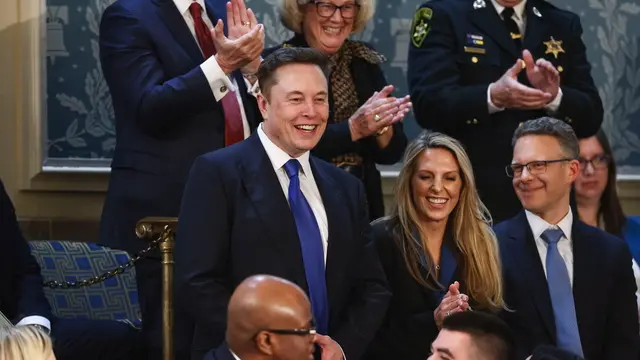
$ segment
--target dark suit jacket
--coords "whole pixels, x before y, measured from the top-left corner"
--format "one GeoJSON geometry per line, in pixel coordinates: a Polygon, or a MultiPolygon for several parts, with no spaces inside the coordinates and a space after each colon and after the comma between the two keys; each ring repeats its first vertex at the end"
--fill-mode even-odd
{"type": "MultiPolygon", "coordinates": [[[[353,173],[363,181],[366,195],[369,206],[369,212],[371,220],[384,216],[385,212],[380,173],[375,164],[394,164],[400,161],[407,144],[407,138],[403,130],[403,126],[401,122],[393,125],[394,134],[389,144],[383,150],[378,146],[374,137],[367,137],[356,142],[352,141],[347,119],[334,119],[333,115],[334,103],[331,86],[329,86],[329,95],[330,114],[328,126],[323,136],[316,147],[312,150],[312,154],[326,161],[330,162],[337,156],[350,153],[358,153],[363,159],[363,169],[361,174],[353,173]]],[[[354,57],[350,65],[351,72],[360,106],[364,104],[376,91],[380,91],[387,83],[381,67],[377,64],[372,64],[358,57],[354,57]]],[[[308,47],[303,35],[297,34],[292,38],[281,45],[265,50],[263,57],[284,46],[308,47]]]]}
{"type": "MultiPolygon", "coordinates": [[[[196,323],[193,346],[196,351],[208,351],[223,341],[228,300],[235,287],[247,277],[257,274],[269,274],[288,279],[308,291],[298,236],[293,216],[276,174],[257,133],[243,142],[199,157],[192,168],[185,190],[179,220],[178,239],[175,250],[177,290],[183,301],[183,305],[196,323]]],[[[370,243],[370,228],[362,185],[358,180],[332,165],[310,156],[311,167],[327,213],[329,230],[326,276],[330,315],[329,324],[329,335],[341,345],[348,359],[359,359],[381,322],[390,297],[384,275],[374,248],[370,243]]]]}
{"type": "MultiPolygon", "coordinates": [[[[447,290],[429,290],[417,282],[408,271],[402,254],[393,236],[391,221],[384,220],[373,224],[373,239],[392,293],[392,298],[384,322],[370,346],[364,358],[369,360],[382,359],[424,360],[428,358],[430,353],[430,345],[435,339],[439,331],[434,320],[434,311],[439,305],[447,290]]],[[[465,283],[462,279],[463,270],[458,264],[459,254],[453,250],[451,258],[442,255],[441,262],[440,282],[446,287],[456,281],[461,283],[461,292],[465,293],[465,283]]],[[[470,299],[471,305],[475,305],[473,299],[470,299]]],[[[433,286],[438,287],[434,282],[433,286]]]]}
{"type": "MultiPolygon", "coordinates": [[[[588,226],[575,218],[571,234],[574,260],[573,292],[581,341],[585,358],[590,360],[629,359],[637,360],[640,354],[638,316],[635,295],[636,287],[631,264],[631,256],[627,246],[622,240],[599,229],[588,226]]],[[[556,332],[552,307],[546,279],[539,254],[524,210],[515,217],[496,226],[495,231],[499,241],[504,272],[505,290],[505,302],[515,312],[503,312],[503,318],[513,329],[518,345],[519,360],[528,357],[539,344],[556,345],[556,332]]]]}
{"type": "Polygon", "coordinates": [[[26,316],[38,315],[52,320],[50,306],[44,295],[39,265],[32,256],[28,245],[21,233],[16,217],[14,207],[0,179],[0,294],[0,311],[6,315],[8,319],[16,323],[26,316]]]}
{"type": "Polygon", "coordinates": [[[210,350],[205,356],[202,360],[236,360],[225,342],[222,345],[217,348],[210,350]]]}
{"type": "MultiPolygon", "coordinates": [[[[147,216],[178,216],[180,200],[189,169],[197,156],[224,146],[224,116],[221,103],[217,102],[200,66],[204,59],[195,40],[172,0],[119,0],[105,10],[100,25],[100,53],[102,69],[112,97],[116,120],[116,148],[113,156],[111,176],[101,222],[101,241],[109,246],[137,252],[149,242],[135,238],[136,221],[147,216]]],[[[261,118],[254,98],[248,93],[243,78],[234,72],[250,127],[254,129],[261,118]]],[[[206,0],[207,13],[214,24],[226,16],[225,1],[206,0]]]]}
{"type": "MultiPolygon", "coordinates": [[[[474,9],[474,0],[434,0],[421,5],[432,9],[432,17],[427,22],[427,34],[422,43],[410,45],[408,57],[408,83],[416,119],[422,127],[446,133],[460,140],[466,148],[473,166],[480,195],[490,211],[496,223],[514,216],[522,207],[512,189],[511,183],[503,168],[511,162],[511,141],[513,133],[521,122],[548,114],[543,110],[530,111],[509,109],[489,115],[487,100],[487,90],[490,83],[496,81],[521,57],[504,24],[490,1],[486,0],[484,8],[474,9]],[[472,35],[480,37],[483,44],[473,43],[472,35]]],[[[571,124],[579,138],[593,136],[601,125],[603,114],[602,103],[590,73],[591,67],[587,59],[585,45],[581,39],[582,29],[579,17],[575,14],[558,8],[550,2],[542,0],[529,0],[526,4],[526,29],[524,33],[523,48],[528,49],[535,59],[545,58],[560,70],[562,99],[558,112],[552,116],[571,124]],[[544,43],[552,38],[561,42],[564,52],[559,53],[557,58],[551,53],[546,53],[547,47],[544,43]]],[[[519,81],[530,85],[522,71],[519,81]]]]}

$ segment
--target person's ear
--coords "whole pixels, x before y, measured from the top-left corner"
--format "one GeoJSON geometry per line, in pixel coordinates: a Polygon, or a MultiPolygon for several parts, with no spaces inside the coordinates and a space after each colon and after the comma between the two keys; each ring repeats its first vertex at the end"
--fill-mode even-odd
{"type": "Polygon", "coordinates": [[[569,175],[568,173],[569,178],[568,180],[571,184],[575,181],[581,170],[580,167],[580,162],[577,160],[571,160],[569,163],[569,175]]]}
{"type": "Polygon", "coordinates": [[[267,355],[272,356],[274,355],[274,346],[273,342],[275,339],[271,334],[265,331],[261,331],[256,337],[256,347],[258,350],[260,352],[267,355]]]}
{"type": "Polygon", "coordinates": [[[263,118],[263,120],[267,120],[267,116],[269,104],[267,99],[266,98],[263,93],[257,93],[256,98],[258,105],[260,111],[263,118]]]}

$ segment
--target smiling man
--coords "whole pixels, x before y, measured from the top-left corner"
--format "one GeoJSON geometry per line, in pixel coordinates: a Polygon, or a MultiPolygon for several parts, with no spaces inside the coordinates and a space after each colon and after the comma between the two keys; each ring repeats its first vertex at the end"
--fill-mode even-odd
{"type": "Polygon", "coordinates": [[[283,48],[266,57],[260,67],[258,78],[262,92],[258,97],[258,104],[264,120],[255,134],[243,142],[199,157],[193,166],[184,192],[175,251],[178,304],[196,324],[192,351],[194,358],[201,359],[203,353],[218,345],[224,338],[227,305],[230,295],[241,281],[252,274],[267,274],[282,277],[300,286],[309,296],[318,334],[316,341],[324,360],[358,359],[374,335],[384,316],[390,296],[380,263],[370,243],[370,229],[364,190],[358,179],[330,164],[310,156],[309,152],[318,142],[326,127],[328,115],[327,57],[310,48],[283,48]]]}
{"type": "Polygon", "coordinates": [[[538,345],[552,345],[587,359],[639,359],[638,317],[635,294],[636,288],[629,249],[622,240],[599,229],[582,223],[572,212],[569,202],[571,187],[580,170],[578,138],[569,125],[559,120],[544,117],[526,122],[513,135],[513,161],[506,169],[524,209],[519,215],[496,226],[495,231],[500,243],[505,287],[504,299],[512,311],[505,311],[503,317],[512,328],[516,337],[519,359],[525,359],[538,345]]]}

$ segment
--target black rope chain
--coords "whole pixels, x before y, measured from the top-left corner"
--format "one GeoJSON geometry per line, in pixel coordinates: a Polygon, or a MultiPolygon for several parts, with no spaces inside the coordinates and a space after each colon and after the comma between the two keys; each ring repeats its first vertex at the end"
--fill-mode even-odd
{"type": "Polygon", "coordinates": [[[104,274],[80,281],[61,281],[52,280],[43,282],[43,286],[48,287],[53,289],[58,288],[66,289],[71,288],[79,288],[96,284],[101,283],[108,279],[121,274],[134,265],[136,261],[137,261],[150,251],[158,247],[159,243],[164,239],[161,235],[158,238],[152,241],[148,247],[137,254],[126,263],[121,265],[110,271],[104,273],[104,274]]]}

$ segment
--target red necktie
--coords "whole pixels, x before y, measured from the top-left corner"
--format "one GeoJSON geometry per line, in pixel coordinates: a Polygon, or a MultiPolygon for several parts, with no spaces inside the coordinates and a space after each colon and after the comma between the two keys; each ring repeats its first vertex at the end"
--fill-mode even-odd
{"type": "MultiPolygon", "coordinates": [[[[229,90],[227,94],[220,100],[222,104],[225,118],[225,146],[231,145],[244,139],[244,131],[240,107],[235,93],[229,90]]],[[[189,10],[194,21],[194,26],[197,40],[206,60],[216,54],[216,50],[211,33],[202,18],[202,8],[196,1],[190,5],[189,10]]]]}

